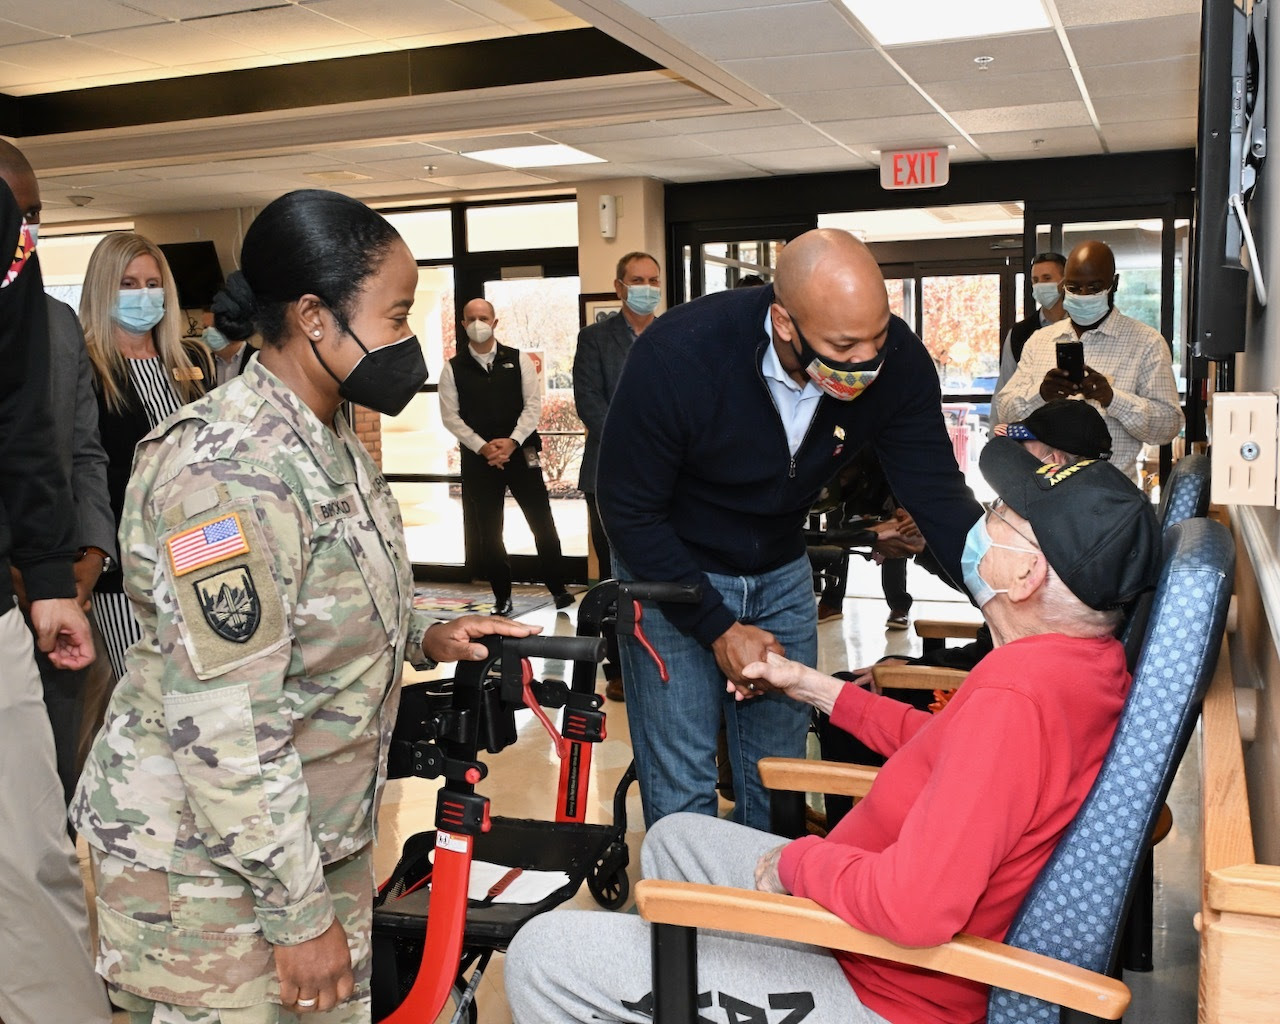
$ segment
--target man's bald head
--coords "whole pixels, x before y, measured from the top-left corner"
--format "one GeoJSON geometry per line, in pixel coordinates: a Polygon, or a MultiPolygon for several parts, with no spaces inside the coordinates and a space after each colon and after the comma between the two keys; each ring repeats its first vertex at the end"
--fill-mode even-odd
{"type": "Polygon", "coordinates": [[[463,321],[464,325],[479,319],[492,324],[496,322],[496,312],[492,304],[484,298],[475,298],[466,304],[463,311],[463,321]]]}
{"type": "Polygon", "coordinates": [[[12,192],[25,218],[33,222],[38,222],[41,206],[38,186],[34,172],[30,164],[20,150],[7,141],[0,139],[0,179],[4,180],[12,192]]]}
{"type": "Polygon", "coordinates": [[[806,340],[822,355],[845,363],[873,359],[885,341],[889,320],[888,298],[883,276],[869,249],[845,230],[819,229],[807,232],[785,246],[779,258],[774,283],[776,301],[773,308],[774,335],[786,342],[794,340],[796,323],[806,340]]]}
{"type": "Polygon", "coordinates": [[[1080,243],[1071,250],[1064,272],[1064,280],[1068,281],[1075,280],[1084,282],[1111,281],[1115,276],[1115,257],[1109,246],[1103,242],[1095,240],[1089,240],[1080,243]]]}

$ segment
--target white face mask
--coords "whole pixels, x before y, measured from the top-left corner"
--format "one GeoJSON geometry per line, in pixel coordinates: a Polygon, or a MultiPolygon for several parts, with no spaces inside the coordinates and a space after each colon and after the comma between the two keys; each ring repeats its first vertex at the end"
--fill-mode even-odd
{"type": "Polygon", "coordinates": [[[1032,284],[1033,297],[1038,306],[1045,310],[1057,304],[1061,297],[1059,285],[1053,282],[1041,282],[1032,284]]]}
{"type": "Polygon", "coordinates": [[[486,322],[479,320],[475,320],[465,325],[465,331],[472,344],[481,345],[486,343],[493,337],[493,328],[486,322]]]}

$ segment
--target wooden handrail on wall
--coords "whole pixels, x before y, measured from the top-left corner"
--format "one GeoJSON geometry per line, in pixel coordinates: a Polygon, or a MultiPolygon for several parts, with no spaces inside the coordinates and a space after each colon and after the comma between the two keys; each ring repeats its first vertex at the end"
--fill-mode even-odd
{"type": "Polygon", "coordinates": [[[1275,967],[1280,961],[1280,866],[1256,865],[1229,641],[1224,640],[1215,674],[1204,701],[1202,713],[1201,784],[1203,833],[1202,846],[1203,878],[1201,908],[1196,924],[1201,933],[1199,992],[1199,1021],[1203,1024],[1262,1024],[1275,1021],[1280,1007],[1280,978],[1275,967]]]}

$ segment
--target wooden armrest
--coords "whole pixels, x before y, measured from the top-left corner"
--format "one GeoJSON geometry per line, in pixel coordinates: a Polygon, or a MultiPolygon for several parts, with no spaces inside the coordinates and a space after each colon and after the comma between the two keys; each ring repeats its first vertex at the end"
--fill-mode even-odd
{"type": "Polygon", "coordinates": [[[908,948],[857,930],[809,899],[738,889],[650,879],[636,884],[636,900],[641,916],[654,923],[737,932],[806,943],[866,955],[939,972],[1019,992],[1105,1019],[1120,1019],[1131,1000],[1129,990],[1121,981],[1047,957],[963,933],[938,947],[908,948]]]}
{"type": "Polygon", "coordinates": [[[983,624],[981,620],[953,620],[919,619],[915,621],[915,629],[918,636],[925,639],[945,639],[949,638],[964,639],[976,639],[978,631],[983,624]]]}
{"type": "Polygon", "coordinates": [[[1201,778],[1202,828],[1202,867],[1206,878],[1222,868],[1253,863],[1255,858],[1249,801],[1246,787],[1242,743],[1239,730],[1229,641],[1224,638],[1213,677],[1202,704],[1201,778]]]}
{"type": "Polygon", "coordinates": [[[956,690],[969,674],[962,670],[919,665],[901,665],[885,664],[872,666],[872,675],[877,685],[882,689],[886,687],[903,689],[932,690],[956,690]]]}
{"type": "Polygon", "coordinates": [[[823,793],[861,798],[868,792],[878,773],[878,768],[828,761],[774,757],[768,757],[758,761],[758,769],[765,788],[786,791],[823,793]]]}

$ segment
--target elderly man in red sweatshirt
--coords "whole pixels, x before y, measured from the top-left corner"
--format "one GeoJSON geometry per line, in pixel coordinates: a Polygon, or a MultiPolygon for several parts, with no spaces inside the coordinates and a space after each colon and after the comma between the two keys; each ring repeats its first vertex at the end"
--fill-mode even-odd
{"type": "MultiPolygon", "coordinates": [[[[1046,467],[1011,438],[994,438],[982,455],[981,469],[1000,497],[968,534],[963,559],[965,582],[991,628],[996,645],[941,712],[931,715],[777,656],[749,666],[737,691],[743,700],[772,689],[828,712],[834,722],[889,758],[870,792],[827,836],[788,840],[727,821],[690,814],[669,815],[648,831],[641,858],[645,875],[798,894],[812,899],[861,929],[911,947],[937,944],[962,931],[999,940],[1090,789],[1110,743],[1131,682],[1117,633],[1127,604],[1156,581],[1160,550],[1159,528],[1151,506],[1123,473],[1102,460],[1046,467]]],[[[985,986],[866,957],[780,941],[712,933],[699,940],[700,1017],[707,1020],[866,1024],[966,1024],[986,1019],[985,986]]],[[[538,917],[520,932],[509,951],[504,975],[515,1021],[649,1021],[652,1017],[648,925],[634,916],[567,911],[538,917]]]]}

